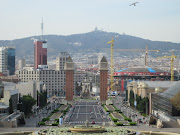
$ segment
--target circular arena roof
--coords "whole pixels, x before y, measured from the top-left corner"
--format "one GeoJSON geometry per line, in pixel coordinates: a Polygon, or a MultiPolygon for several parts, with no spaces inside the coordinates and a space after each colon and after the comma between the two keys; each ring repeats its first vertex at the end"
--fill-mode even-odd
{"type": "Polygon", "coordinates": [[[143,67],[139,67],[141,68],[135,67],[137,68],[127,68],[120,70],[116,72],[114,72],[115,77],[117,74],[117,76],[120,75],[126,75],[124,74],[129,75],[137,74],[140,75],[168,75],[169,77],[170,74],[171,73],[157,68],[143,67]]]}

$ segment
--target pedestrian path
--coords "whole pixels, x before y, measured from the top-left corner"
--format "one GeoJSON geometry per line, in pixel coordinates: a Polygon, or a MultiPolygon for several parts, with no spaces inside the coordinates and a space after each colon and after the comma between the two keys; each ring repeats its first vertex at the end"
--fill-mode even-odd
{"type": "Polygon", "coordinates": [[[73,115],[77,115],[78,114],[78,115],[82,114],[86,115],[84,114],[97,114],[95,115],[99,114],[100,116],[100,113],[77,113],[73,113],[73,115]]]}
{"type": "MultiPolygon", "coordinates": [[[[81,123],[85,123],[87,121],[76,121],[74,122],[64,122],[64,124],[68,124],[81,123]]],[[[101,123],[104,124],[102,123],[106,123],[106,124],[110,122],[94,122],[99,124],[101,123]]],[[[91,123],[90,121],[89,123],[91,123]]]]}

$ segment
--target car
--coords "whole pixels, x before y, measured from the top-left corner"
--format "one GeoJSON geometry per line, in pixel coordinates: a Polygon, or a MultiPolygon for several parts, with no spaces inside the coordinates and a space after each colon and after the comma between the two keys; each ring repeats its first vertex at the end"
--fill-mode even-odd
{"type": "Polygon", "coordinates": [[[89,110],[90,112],[92,111],[90,110],[89,110]]]}
{"type": "Polygon", "coordinates": [[[91,112],[92,115],[94,112],[91,112]]]}
{"type": "Polygon", "coordinates": [[[90,118],[91,119],[93,119],[92,115],[90,118]]]}
{"type": "Polygon", "coordinates": [[[95,124],[95,121],[92,121],[92,124],[95,124]]]}

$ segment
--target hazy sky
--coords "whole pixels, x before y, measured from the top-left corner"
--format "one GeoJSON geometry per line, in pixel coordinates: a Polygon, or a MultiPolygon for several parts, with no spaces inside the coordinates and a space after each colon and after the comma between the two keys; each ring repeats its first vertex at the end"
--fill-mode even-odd
{"type": "Polygon", "coordinates": [[[41,22],[43,16],[44,22],[44,34],[70,35],[71,34],[84,33],[92,31],[96,26],[100,29],[110,32],[124,33],[130,35],[140,37],[147,39],[161,41],[165,41],[180,42],[180,0],[0,0],[0,40],[14,39],[32,36],[41,34],[41,22]],[[135,6],[130,6],[128,5],[136,1],[140,2],[135,6]]]}

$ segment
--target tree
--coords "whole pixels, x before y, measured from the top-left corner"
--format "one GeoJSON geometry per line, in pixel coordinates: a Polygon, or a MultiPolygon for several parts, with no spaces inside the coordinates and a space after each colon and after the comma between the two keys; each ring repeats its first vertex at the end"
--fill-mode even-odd
{"type": "Polygon", "coordinates": [[[36,100],[29,95],[25,95],[21,98],[22,104],[22,108],[21,106],[20,110],[25,113],[26,116],[28,113],[31,113],[32,107],[33,106],[35,105],[36,101],[36,100]]]}
{"type": "Polygon", "coordinates": [[[134,106],[134,92],[132,91],[130,91],[130,100],[129,98],[130,104],[133,108],[134,106]]]}
{"type": "Polygon", "coordinates": [[[9,114],[13,113],[13,108],[12,99],[10,97],[9,102],[9,114]]]}
{"type": "Polygon", "coordinates": [[[178,110],[180,110],[180,91],[172,98],[170,99],[172,100],[170,100],[173,106],[178,110]]]}
{"type": "Polygon", "coordinates": [[[47,103],[47,91],[41,92],[39,93],[37,90],[37,95],[38,95],[37,99],[39,103],[38,102],[39,107],[42,107],[46,105],[47,103]]]}

